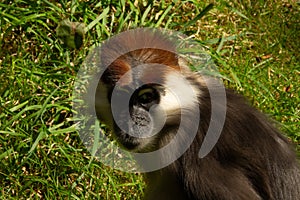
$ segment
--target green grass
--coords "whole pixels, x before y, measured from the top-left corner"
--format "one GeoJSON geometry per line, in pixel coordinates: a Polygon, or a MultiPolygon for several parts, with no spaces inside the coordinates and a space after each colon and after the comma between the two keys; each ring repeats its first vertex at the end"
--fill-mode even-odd
{"type": "Polygon", "coordinates": [[[142,175],[123,173],[105,166],[93,158],[83,145],[76,131],[72,117],[72,91],[76,74],[89,50],[95,45],[113,35],[126,29],[143,26],[162,27],[180,31],[188,35],[192,35],[209,49],[222,74],[227,78],[226,85],[236,89],[250,100],[254,106],[267,113],[282,124],[282,129],[290,139],[300,146],[300,60],[300,26],[300,5],[293,1],[246,1],[217,1],[212,9],[202,16],[201,12],[211,1],[178,1],[174,4],[169,1],[143,3],[124,1],[91,1],[87,3],[83,1],[7,1],[1,0],[0,5],[0,176],[0,199],[138,199],[143,195],[144,184],[142,175]],[[86,24],[86,33],[83,45],[80,49],[68,49],[58,39],[55,31],[59,22],[67,18],[72,21],[86,24]]]}

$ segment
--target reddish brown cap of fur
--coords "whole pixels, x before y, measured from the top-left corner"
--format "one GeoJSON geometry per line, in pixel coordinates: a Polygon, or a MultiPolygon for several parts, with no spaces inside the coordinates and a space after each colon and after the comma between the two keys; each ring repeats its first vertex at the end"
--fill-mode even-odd
{"type": "MultiPolygon", "coordinates": [[[[124,32],[110,39],[102,45],[101,50],[101,67],[106,68],[106,69],[102,77],[102,81],[107,83],[112,84],[116,83],[126,72],[133,68],[143,64],[161,64],[175,69],[180,70],[175,44],[165,35],[159,31],[150,29],[136,29],[130,31],[124,32]]],[[[131,81],[131,77],[127,75],[127,79],[123,80],[123,84],[129,83],[131,81]]]]}

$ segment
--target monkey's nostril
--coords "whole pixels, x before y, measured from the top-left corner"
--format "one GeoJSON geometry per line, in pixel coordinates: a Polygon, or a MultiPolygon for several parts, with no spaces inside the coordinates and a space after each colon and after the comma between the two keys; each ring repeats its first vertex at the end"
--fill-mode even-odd
{"type": "Polygon", "coordinates": [[[141,112],[132,114],[132,120],[130,124],[129,123],[130,129],[129,134],[135,137],[140,138],[147,138],[152,136],[153,128],[153,120],[149,114],[148,112],[142,111],[141,112]]]}
{"type": "Polygon", "coordinates": [[[150,123],[151,119],[150,120],[149,116],[145,115],[147,116],[143,115],[145,116],[136,115],[138,116],[134,115],[132,118],[132,121],[133,119],[135,125],[142,126],[146,126],[150,123]]]}

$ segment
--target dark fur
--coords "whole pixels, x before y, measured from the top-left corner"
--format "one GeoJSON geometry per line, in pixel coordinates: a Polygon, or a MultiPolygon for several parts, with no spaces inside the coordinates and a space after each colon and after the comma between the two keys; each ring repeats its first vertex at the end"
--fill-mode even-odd
{"type": "MultiPolygon", "coordinates": [[[[180,199],[231,200],[269,199],[280,200],[295,200],[299,199],[300,189],[300,172],[296,157],[289,143],[269,121],[263,114],[248,105],[242,97],[236,94],[231,90],[226,90],[227,98],[227,115],[222,134],[217,144],[207,157],[202,159],[198,158],[198,153],[209,124],[210,116],[210,98],[207,89],[202,86],[201,91],[203,91],[202,95],[199,100],[203,104],[200,104],[201,115],[200,128],[196,137],[190,148],[173,164],[159,171],[147,174],[149,186],[148,199],[171,199],[168,195],[174,195],[174,199],[180,199]]],[[[195,126],[191,115],[191,120],[184,122],[187,125],[186,134],[188,134],[188,126],[195,126]]]]}
{"type": "MultiPolygon", "coordinates": [[[[199,82],[198,76],[189,72],[186,75],[190,83],[196,85],[201,92],[199,99],[199,106],[201,114],[199,128],[197,135],[190,147],[179,159],[170,165],[160,170],[146,174],[148,189],[146,193],[146,199],[173,199],[228,200],[298,200],[300,196],[300,170],[295,154],[290,144],[264,115],[247,104],[243,97],[228,89],[226,90],[227,100],[227,111],[225,124],[221,136],[212,151],[205,157],[201,159],[197,156],[209,125],[211,112],[210,97],[207,87],[199,82]]],[[[152,49],[144,49],[131,52],[115,60],[115,55],[119,54],[119,49],[126,48],[135,42],[143,43],[143,39],[147,38],[147,43],[156,42],[157,48],[170,44],[164,40],[160,40],[161,36],[147,32],[136,31],[134,37],[119,38],[111,44],[118,43],[118,47],[112,50],[109,42],[105,44],[102,59],[112,63],[102,78],[102,82],[111,90],[118,79],[129,69],[144,63],[153,63],[170,64],[174,69],[178,63],[177,57],[173,53],[152,49]]],[[[177,126],[166,127],[156,143],[155,148],[159,148],[168,143],[177,130],[177,126]]],[[[185,135],[189,136],[189,127],[199,125],[194,123],[193,108],[182,113],[188,117],[183,123],[185,135]]],[[[163,159],[169,155],[161,155],[159,159],[163,159]]],[[[185,138],[180,141],[184,142],[185,138]]]]}

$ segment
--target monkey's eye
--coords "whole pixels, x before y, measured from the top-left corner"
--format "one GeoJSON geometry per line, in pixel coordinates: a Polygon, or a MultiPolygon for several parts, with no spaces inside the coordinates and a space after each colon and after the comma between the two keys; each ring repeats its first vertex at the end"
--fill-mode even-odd
{"type": "Polygon", "coordinates": [[[153,88],[144,88],[146,89],[142,89],[138,92],[137,101],[137,102],[143,106],[148,107],[148,108],[154,104],[157,104],[159,99],[159,95],[157,91],[153,88]]]}

